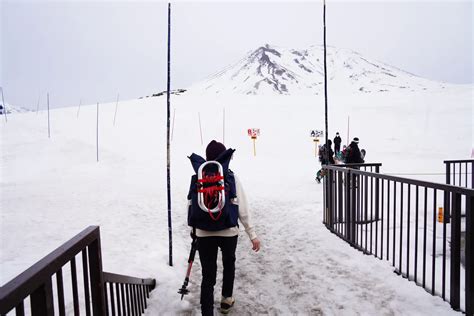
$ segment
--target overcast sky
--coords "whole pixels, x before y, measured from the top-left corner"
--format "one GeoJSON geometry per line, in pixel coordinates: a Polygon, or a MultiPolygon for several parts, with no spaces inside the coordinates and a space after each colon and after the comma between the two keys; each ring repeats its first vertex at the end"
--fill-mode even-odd
{"type": "MultiPolygon", "coordinates": [[[[44,105],[46,92],[50,92],[52,106],[76,105],[81,97],[86,104],[115,101],[118,92],[123,100],[166,90],[167,3],[147,1],[43,1],[0,0],[1,40],[0,58],[1,84],[4,89],[6,103],[35,108],[40,94],[44,105]]],[[[327,45],[352,49],[364,55],[429,79],[457,83],[473,83],[473,1],[327,1],[327,45]]],[[[249,52],[266,43],[293,48],[305,48],[311,45],[322,45],[322,1],[302,2],[181,2],[172,3],[172,88],[185,88],[245,56],[249,52]]]]}

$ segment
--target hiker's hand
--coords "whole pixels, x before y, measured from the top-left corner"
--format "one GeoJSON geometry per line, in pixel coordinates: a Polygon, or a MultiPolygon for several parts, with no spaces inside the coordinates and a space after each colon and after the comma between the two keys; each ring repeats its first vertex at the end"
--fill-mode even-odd
{"type": "Polygon", "coordinates": [[[260,249],[260,242],[258,238],[253,238],[255,239],[251,240],[252,244],[252,250],[255,250],[253,251],[258,252],[260,249]]]}

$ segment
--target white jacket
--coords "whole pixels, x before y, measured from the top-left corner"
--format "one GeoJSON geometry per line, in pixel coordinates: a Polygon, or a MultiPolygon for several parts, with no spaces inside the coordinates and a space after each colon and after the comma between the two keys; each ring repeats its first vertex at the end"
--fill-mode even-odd
{"type": "MultiPolygon", "coordinates": [[[[239,205],[239,221],[243,226],[250,240],[257,238],[257,235],[254,229],[251,219],[251,215],[249,210],[248,203],[245,193],[240,182],[234,174],[235,179],[236,189],[236,193],[237,197],[233,202],[239,205]]],[[[239,227],[235,226],[237,227],[233,227],[218,231],[209,231],[198,229],[196,229],[196,235],[199,237],[210,237],[215,236],[226,237],[230,237],[239,235],[239,227]]],[[[189,200],[188,204],[192,202],[189,200]]]]}

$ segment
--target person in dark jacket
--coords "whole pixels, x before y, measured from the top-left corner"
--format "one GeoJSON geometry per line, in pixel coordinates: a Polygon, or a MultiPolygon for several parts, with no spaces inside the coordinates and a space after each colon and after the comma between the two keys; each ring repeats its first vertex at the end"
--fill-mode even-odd
{"type": "MultiPolygon", "coordinates": [[[[319,159],[321,163],[321,165],[335,164],[334,157],[334,153],[332,149],[331,150],[332,141],[328,139],[328,142],[320,148],[319,159]]],[[[317,173],[316,181],[319,183],[324,176],[324,169],[321,168],[317,173]]]]}
{"type": "Polygon", "coordinates": [[[355,136],[353,140],[350,144],[346,150],[348,150],[348,155],[347,155],[345,163],[349,164],[350,163],[363,163],[364,161],[362,158],[360,150],[358,146],[359,142],[359,138],[355,136]]]}
{"type": "Polygon", "coordinates": [[[339,132],[337,132],[335,137],[334,140],[334,144],[335,148],[334,151],[337,156],[340,151],[341,139],[340,135],[339,137],[339,132]]]}

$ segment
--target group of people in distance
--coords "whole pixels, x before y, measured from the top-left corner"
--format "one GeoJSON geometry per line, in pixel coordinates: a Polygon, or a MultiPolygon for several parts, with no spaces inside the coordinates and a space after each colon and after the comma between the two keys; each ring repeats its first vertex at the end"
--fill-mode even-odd
{"type": "MultiPolygon", "coordinates": [[[[334,139],[334,140],[334,151],[331,149],[332,141],[328,139],[327,143],[319,147],[319,160],[322,166],[324,165],[339,164],[345,164],[364,163],[364,160],[366,152],[364,149],[360,150],[359,147],[359,138],[355,136],[348,146],[344,145],[342,151],[340,146],[342,141],[338,131],[334,139]]],[[[324,175],[323,168],[317,172],[316,180],[319,184],[324,175]]]]}

